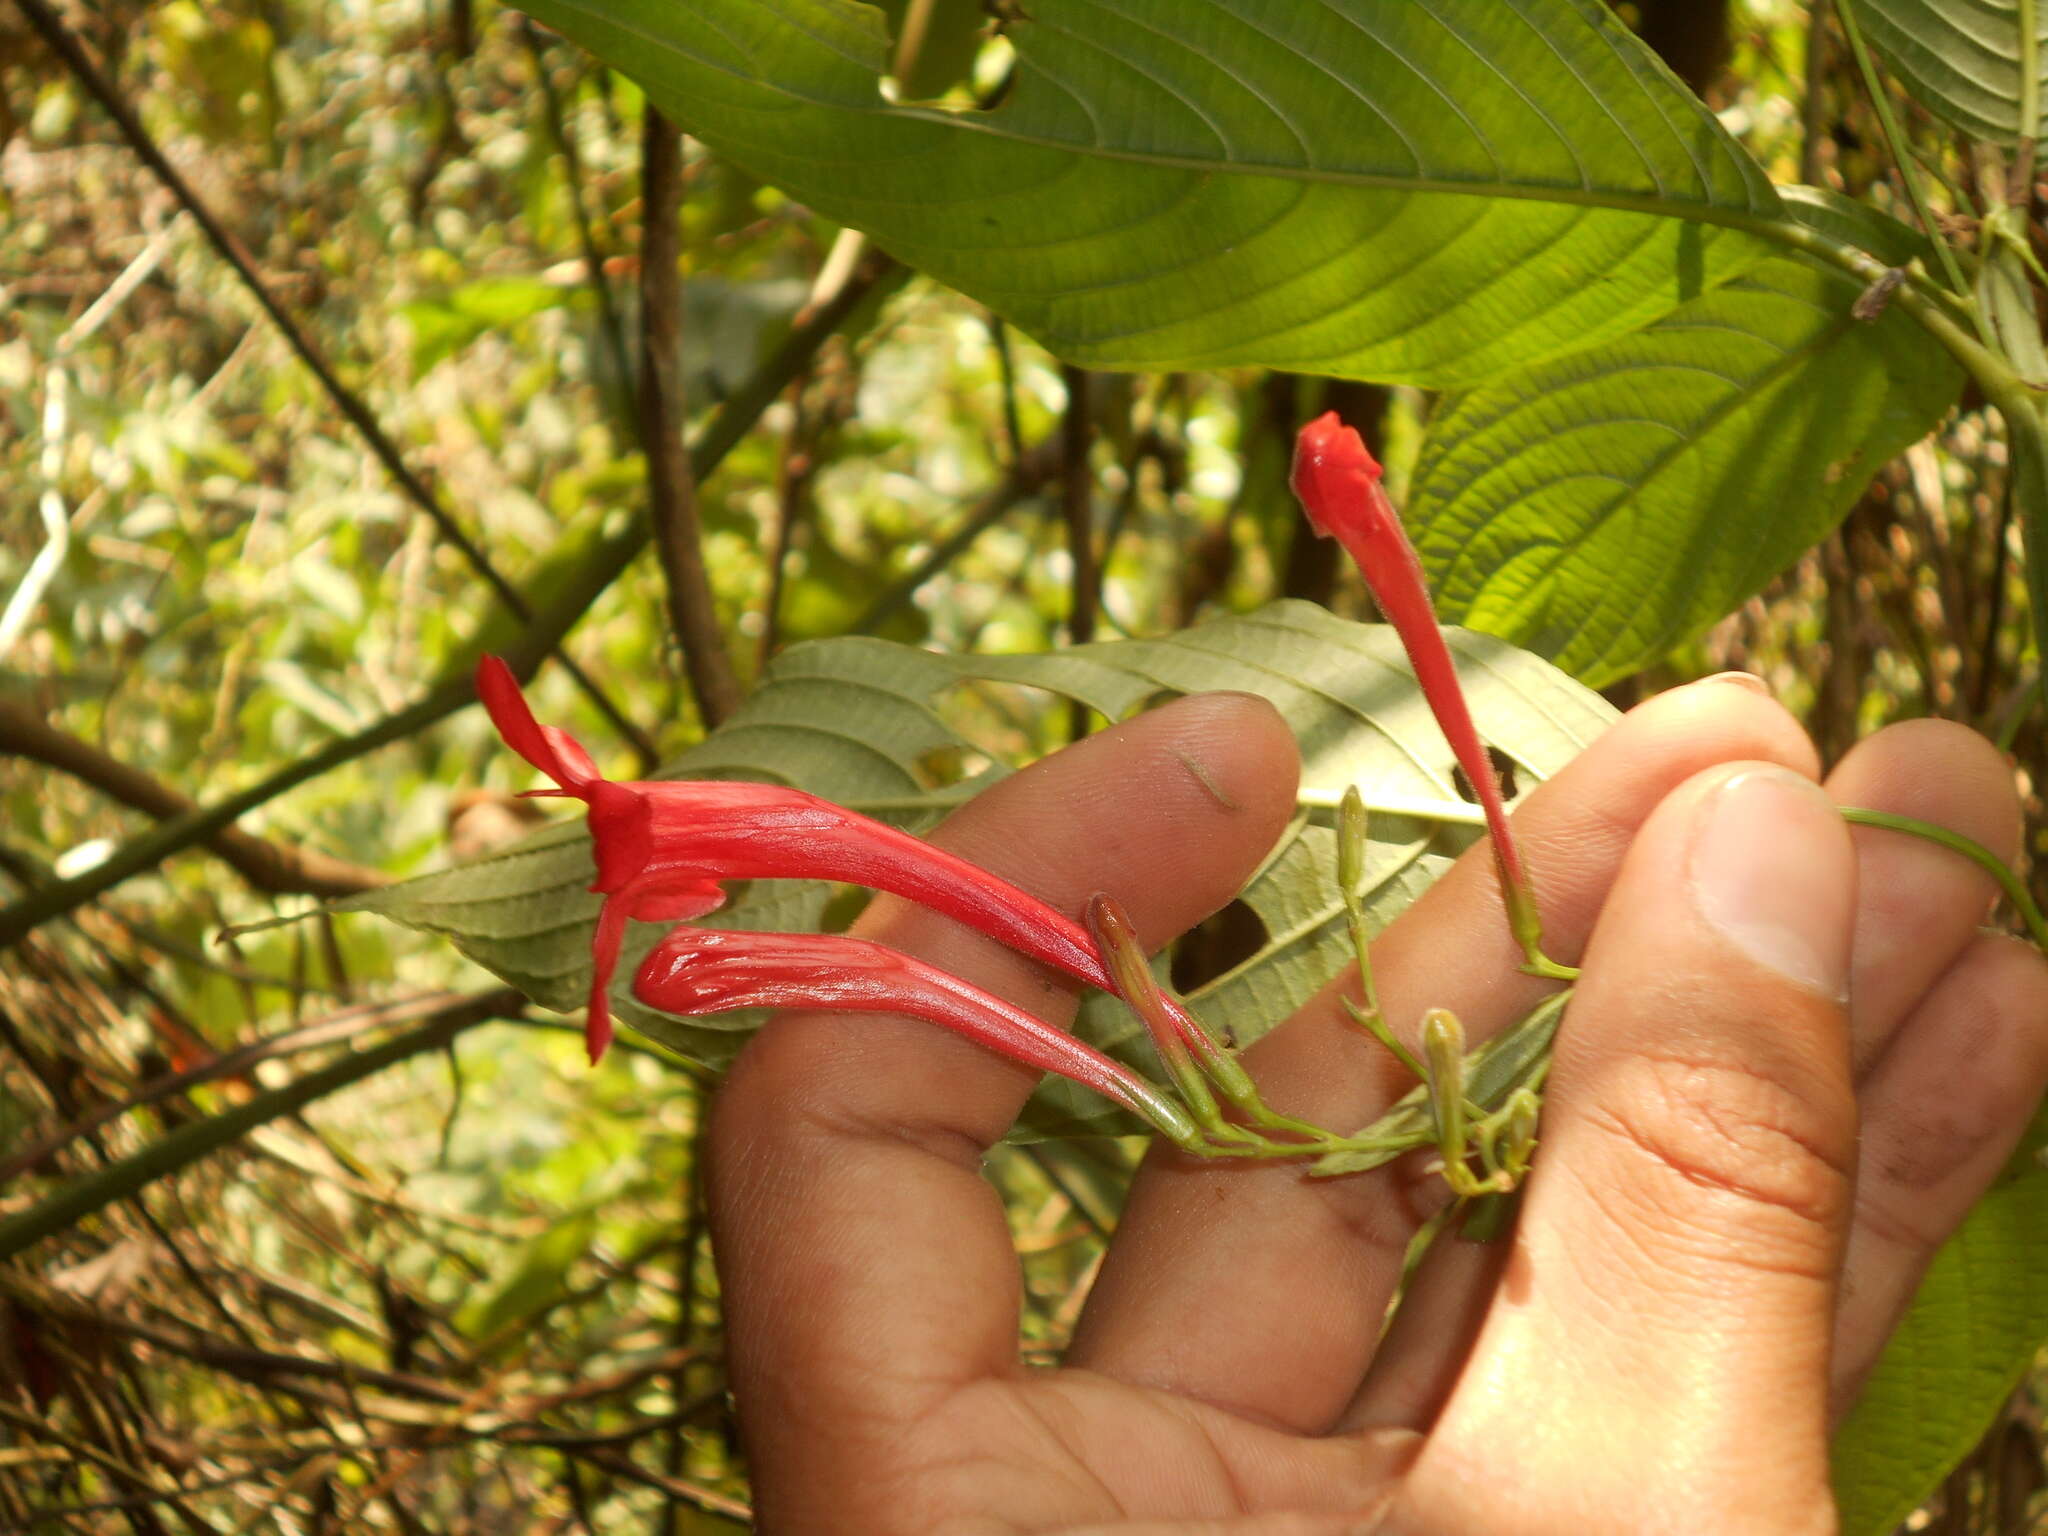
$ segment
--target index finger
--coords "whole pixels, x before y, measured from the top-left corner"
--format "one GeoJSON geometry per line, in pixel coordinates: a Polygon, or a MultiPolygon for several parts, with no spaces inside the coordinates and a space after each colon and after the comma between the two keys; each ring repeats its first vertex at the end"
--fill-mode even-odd
{"type": "MultiPolygon", "coordinates": [[[[964,1383],[1015,1371],[1019,1277],[1001,1204],[979,1173],[983,1153],[1012,1123],[1038,1075],[932,1026],[894,1017],[803,1014],[775,1018],[741,1056],[718,1099],[711,1130],[710,1199],[734,1380],[758,1486],[829,1514],[835,1494],[875,1471],[877,1451],[964,1383]]],[[[1099,734],[1009,779],[950,818],[932,839],[1071,913],[1098,889],[1117,895],[1149,945],[1158,945],[1229,900],[1292,813],[1295,783],[1293,739],[1274,710],[1248,695],[1217,694],[1188,698],[1099,734]]],[[[1065,980],[947,919],[886,896],[873,902],[857,931],[932,962],[1061,1026],[1070,1021],[1076,1000],[1065,980]]]]}

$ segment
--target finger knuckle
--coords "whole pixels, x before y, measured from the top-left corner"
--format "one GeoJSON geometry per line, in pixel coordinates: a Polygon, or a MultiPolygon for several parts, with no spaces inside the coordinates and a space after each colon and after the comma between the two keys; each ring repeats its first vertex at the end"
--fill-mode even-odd
{"type": "Polygon", "coordinates": [[[1652,1193],[1669,1194],[1673,1180],[1696,1213],[1700,1197],[1727,1203],[1738,1220],[1766,1211],[1815,1227],[1839,1223],[1853,1187],[1854,1119],[1830,1083],[1794,1084],[1742,1061],[1641,1055],[1631,1060],[1593,1122],[1626,1144],[1627,1154],[1650,1170],[1652,1193]],[[1665,1176],[1665,1190],[1655,1190],[1657,1174],[1665,1176]]]}

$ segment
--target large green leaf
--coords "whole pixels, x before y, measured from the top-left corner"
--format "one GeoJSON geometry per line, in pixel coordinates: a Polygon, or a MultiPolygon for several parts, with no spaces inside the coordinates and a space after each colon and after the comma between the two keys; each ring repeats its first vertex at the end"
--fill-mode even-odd
{"type": "Polygon", "coordinates": [[[2048,66],[2048,6],[2034,1],[2033,41],[2024,51],[2034,74],[2033,89],[2024,91],[2022,7],[2028,0],[1856,0],[1855,10],[1873,45],[1883,54],[1916,99],[1946,121],[1976,137],[2009,142],[2024,136],[2039,138],[2048,127],[2044,115],[2043,69],[2048,66]]]}
{"type": "Polygon", "coordinates": [[[1434,420],[1409,505],[1445,618],[1517,641],[1595,686],[1651,663],[1761,589],[1771,577],[1836,524],[1883,462],[1927,432],[1955,399],[1961,377],[1946,353],[1909,319],[1889,310],[1872,323],[1852,317],[1857,287],[1800,257],[1776,257],[1639,332],[1522,371],[1449,401],[1434,420]]]}
{"type": "MultiPolygon", "coordinates": [[[[1272,700],[1292,726],[1304,755],[1302,811],[1244,895],[1266,932],[1256,954],[1196,994],[1203,1013],[1245,1042],[1293,1011],[1343,965],[1347,952],[1329,808],[1353,781],[1383,810],[1372,818],[1368,906],[1377,925],[1407,905],[1474,836],[1477,814],[1456,796],[1450,750],[1436,730],[1391,630],[1346,623],[1309,604],[1281,603],[1244,617],[1220,619],[1163,639],[1106,642],[1039,656],[948,656],[861,638],[811,642],[784,653],[740,713],[673,766],[676,776],[753,778],[787,782],[911,827],[928,826],[944,808],[1009,771],[1000,764],[964,784],[933,787],[931,766],[976,750],[941,710],[977,679],[1050,690],[1120,719],[1160,696],[1217,688],[1252,691],[1272,700]]],[[[595,900],[585,892],[593,868],[581,822],[565,823],[483,861],[353,898],[345,905],[450,936],[466,953],[544,1005],[568,1011],[582,1005],[595,900]]],[[[1481,731],[1533,781],[1557,771],[1614,717],[1606,703],[1535,658],[1492,638],[1453,631],[1452,640],[1481,731]]],[[[751,1013],[683,1020],[644,1009],[626,991],[634,966],[662,929],[634,924],[613,1001],[624,1021],[690,1057],[723,1066],[759,1021],[751,1013]]],[[[748,884],[712,922],[744,928],[794,929],[824,926],[834,889],[812,881],[748,884]]],[[[1101,1101],[1057,1083],[1043,1091],[1030,1123],[1040,1131],[1117,1128],[1101,1101]]],[[[1121,1009],[1100,997],[1083,1009],[1080,1032],[1150,1071],[1139,1033],[1121,1009]]]]}
{"type": "Polygon", "coordinates": [[[529,0],[527,9],[642,81],[654,101],[722,154],[993,308],[1072,361],[1117,369],[1251,364],[1443,386],[1471,382],[1508,367],[1633,329],[1759,260],[1766,247],[1745,231],[1782,217],[1763,171],[1598,0],[1032,0],[1005,29],[1018,53],[1014,78],[997,106],[984,111],[891,105],[880,90],[890,43],[879,8],[847,0],[529,0]]]}
{"type": "Polygon", "coordinates": [[[2048,1336],[2048,1172],[2038,1160],[2048,1141],[2048,1109],[2042,1110],[2005,1174],[1936,1258],[1871,1379],[1835,1438],[1833,1468],[1844,1536],[1881,1536],[1895,1529],[1983,1437],[2048,1336]]]}

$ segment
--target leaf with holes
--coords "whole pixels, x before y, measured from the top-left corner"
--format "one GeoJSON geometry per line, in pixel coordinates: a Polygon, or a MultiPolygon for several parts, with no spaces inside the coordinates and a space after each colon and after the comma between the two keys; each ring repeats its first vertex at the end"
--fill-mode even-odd
{"type": "Polygon", "coordinates": [[[1103,368],[1182,368],[1250,364],[1449,387],[1638,327],[1756,262],[1770,249],[1753,235],[1784,217],[1764,172],[1599,0],[1113,0],[1031,0],[1004,29],[1016,66],[987,110],[895,105],[882,94],[891,45],[880,8],[847,0],[529,0],[526,9],[641,81],[654,101],[719,153],[1001,313],[1070,361],[1103,368]]]}
{"type": "MultiPolygon", "coordinates": [[[[1247,1042],[1301,1005],[1344,964],[1349,952],[1335,882],[1333,808],[1345,785],[1359,782],[1374,805],[1367,906],[1376,927],[1406,906],[1477,834],[1478,809],[1459,800],[1451,760],[1390,629],[1346,623],[1309,604],[1281,603],[1247,616],[1220,619],[1163,639],[1104,642],[1044,656],[946,656],[860,637],[807,643],[782,654],[741,712],[672,766],[675,777],[753,778],[788,783],[916,830],[1009,770],[996,765],[964,782],[935,788],[930,765],[985,755],[944,711],[977,682],[1049,690],[1119,720],[1163,695],[1234,688],[1267,697],[1290,723],[1304,755],[1300,813],[1244,894],[1247,923],[1259,931],[1246,956],[1193,995],[1204,1015],[1247,1042]]],[[[480,862],[351,898],[344,905],[449,936],[463,951],[544,1005],[567,1011],[582,1005],[597,899],[584,892],[593,870],[581,823],[564,823],[480,862]]],[[[1523,785],[1553,774],[1614,718],[1609,705],[1534,657],[1488,637],[1457,632],[1451,638],[1481,732],[1515,764],[1523,785]]],[[[669,1047],[715,1067],[730,1061],[760,1018],[749,1013],[683,1020],[648,1010],[628,995],[627,980],[662,928],[634,924],[613,997],[620,1019],[669,1047]]],[[[832,907],[835,888],[813,881],[753,881],[710,923],[790,931],[843,923],[851,914],[832,907]]],[[[1127,1129],[1106,1104],[1061,1082],[1043,1088],[1026,1122],[1033,1132],[1090,1133],[1127,1129]]],[[[1149,1047],[1122,1007],[1099,995],[1082,1008],[1080,1033],[1150,1072],[1149,1047]]]]}
{"type": "Polygon", "coordinates": [[[1636,334],[1544,363],[1456,398],[1439,410],[1411,491],[1409,514],[1444,617],[1516,641],[1596,687],[1655,661],[1745,600],[1837,523],[1881,465],[1930,429],[1957,397],[1961,375],[1946,353],[1907,317],[1888,311],[1871,324],[1852,318],[1857,286],[1800,258],[1775,258],[1636,334]]]}

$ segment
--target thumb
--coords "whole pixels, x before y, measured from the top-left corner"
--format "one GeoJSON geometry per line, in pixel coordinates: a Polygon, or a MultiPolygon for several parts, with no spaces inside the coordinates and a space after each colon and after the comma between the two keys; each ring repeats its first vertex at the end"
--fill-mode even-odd
{"type": "Polygon", "coordinates": [[[1791,1531],[1828,1523],[1825,1427],[1828,1340],[1852,1190],[1857,1115],[1848,1061],[1845,993],[1856,891],[1854,848],[1837,810],[1817,785],[1781,766],[1737,763],[1708,770],[1674,792],[1643,826],[1603,909],[1557,1046],[1536,1174],[1495,1306],[1418,1476],[1455,1489],[1483,1462],[1492,1485],[1557,1490],[1573,1507],[1545,1512],[1561,1528],[1659,1530],[1704,1506],[1728,1529],[1791,1531]]]}
{"type": "MultiPolygon", "coordinates": [[[[982,1176],[982,1157],[1015,1118],[1040,1075],[919,1020],[806,1013],[771,1019],[739,1059],[720,1094],[711,1128],[710,1204],[726,1326],[728,1370],[741,1409],[763,1529],[872,1532],[930,1526],[915,1491],[955,1487],[943,1471],[966,1463],[989,1507],[1005,1512],[1053,1494],[1022,1453],[976,1460],[974,1417],[940,1410],[969,1384],[1015,1376],[1020,1274],[1002,1204],[982,1176]]],[[[1116,893],[1149,943],[1164,942],[1228,901],[1294,811],[1294,742],[1278,712],[1254,697],[1220,694],[1183,699],[1101,732],[997,784],[948,820],[932,840],[1071,913],[1099,889],[1116,893]]],[[[1032,962],[947,918],[895,898],[879,897],[862,917],[861,931],[1064,1025],[1073,1015],[1074,990],[1032,962]]]]}

